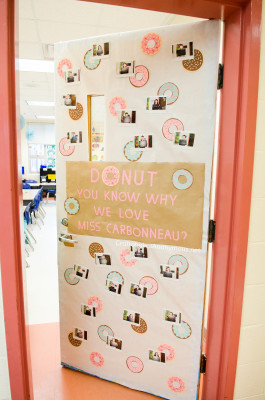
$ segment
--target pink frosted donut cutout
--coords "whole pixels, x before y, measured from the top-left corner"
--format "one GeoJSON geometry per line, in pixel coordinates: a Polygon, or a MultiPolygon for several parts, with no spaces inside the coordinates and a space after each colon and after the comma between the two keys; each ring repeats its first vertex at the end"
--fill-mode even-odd
{"type": "Polygon", "coordinates": [[[158,34],[154,33],[149,33],[143,37],[141,44],[142,51],[146,54],[148,55],[152,55],[156,54],[159,50],[161,46],[161,38],[158,34]],[[148,43],[149,41],[153,41],[154,42],[154,46],[150,48],[149,46],[148,48],[148,43]]]}
{"type": "Polygon", "coordinates": [[[62,59],[58,64],[57,68],[57,72],[60,77],[64,78],[64,74],[63,67],[66,66],[67,66],[67,69],[72,69],[73,66],[71,61],[70,60],[65,58],[66,59],[62,59]]]}
{"type": "Polygon", "coordinates": [[[114,116],[116,116],[118,115],[118,111],[115,109],[115,105],[118,104],[120,104],[121,111],[122,109],[126,109],[126,101],[121,97],[115,97],[110,101],[109,105],[109,109],[110,113],[114,116]]]}
{"type": "Polygon", "coordinates": [[[127,358],[126,362],[127,366],[131,372],[135,373],[139,373],[143,370],[144,366],[142,361],[138,358],[134,356],[131,356],[127,358]],[[133,363],[136,363],[137,365],[138,366],[134,366],[133,363]]]}
{"type": "Polygon", "coordinates": [[[159,352],[160,350],[162,353],[166,349],[169,354],[166,355],[166,360],[169,361],[173,360],[175,357],[175,351],[172,346],[171,346],[167,344],[163,344],[158,347],[159,352]]]}
{"type": "Polygon", "coordinates": [[[148,70],[145,66],[141,65],[135,67],[135,72],[133,77],[132,75],[129,79],[131,84],[136,87],[142,87],[147,83],[149,78],[149,74],[148,70]],[[142,73],[142,79],[140,80],[136,79],[136,75],[140,73],[141,75],[142,73]]]}
{"type": "Polygon", "coordinates": [[[158,285],[157,281],[153,278],[149,276],[146,276],[142,278],[141,279],[138,283],[144,286],[147,284],[145,283],[149,283],[151,284],[151,288],[147,290],[147,294],[150,295],[152,295],[156,293],[158,289],[158,285]]]}
{"type": "Polygon", "coordinates": [[[71,156],[69,155],[73,154],[74,150],[75,150],[75,146],[68,145],[68,149],[65,149],[65,145],[69,143],[67,143],[67,138],[62,138],[59,143],[59,150],[62,155],[67,156],[71,156]]]}
{"type": "Polygon", "coordinates": [[[90,359],[93,365],[95,365],[97,367],[102,367],[104,364],[104,359],[102,355],[100,353],[96,352],[91,352],[90,355],[90,359]],[[100,360],[98,361],[94,360],[97,358],[100,360]]]}
{"type": "Polygon", "coordinates": [[[180,378],[176,377],[172,377],[168,379],[168,385],[171,390],[176,393],[180,393],[184,391],[185,389],[185,385],[183,381],[180,378]],[[178,385],[178,387],[174,386],[174,383],[177,383],[178,385]]]}
{"type": "Polygon", "coordinates": [[[123,265],[126,266],[131,267],[135,265],[137,260],[126,260],[126,257],[131,253],[129,249],[125,249],[121,251],[120,255],[120,259],[123,265]]]}
{"type": "Polygon", "coordinates": [[[184,130],[184,126],[182,122],[179,120],[174,118],[170,118],[172,119],[169,119],[164,123],[162,128],[162,132],[165,138],[171,141],[173,141],[173,133],[170,132],[169,129],[172,126],[176,126],[178,131],[180,131],[184,130]]]}
{"type": "Polygon", "coordinates": [[[98,312],[102,311],[103,307],[103,303],[102,302],[98,297],[94,296],[93,296],[88,299],[88,305],[93,305],[94,302],[97,303],[96,312],[98,312]]]}

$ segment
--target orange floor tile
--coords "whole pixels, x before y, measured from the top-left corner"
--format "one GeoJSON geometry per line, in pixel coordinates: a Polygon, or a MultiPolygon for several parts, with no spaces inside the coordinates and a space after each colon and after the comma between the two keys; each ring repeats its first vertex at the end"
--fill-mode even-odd
{"type": "Polygon", "coordinates": [[[60,366],[60,359],[59,329],[59,323],[30,325],[29,329],[30,333],[31,352],[33,376],[34,400],[78,400],[82,399],[97,400],[125,400],[151,400],[154,396],[127,388],[114,383],[109,382],[60,366]]]}

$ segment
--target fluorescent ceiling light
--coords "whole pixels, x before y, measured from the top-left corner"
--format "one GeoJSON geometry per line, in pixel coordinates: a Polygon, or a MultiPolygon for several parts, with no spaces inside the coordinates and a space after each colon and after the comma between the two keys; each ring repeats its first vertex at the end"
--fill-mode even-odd
{"type": "Polygon", "coordinates": [[[55,120],[55,116],[36,116],[37,119],[44,119],[51,120],[55,120]]]}
{"type": "Polygon", "coordinates": [[[22,59],[18,59],[18,68],[20,71],[35,72],[54,73],[54,62],[52,61],[42,60],[22,59]]]}
{"type": "Polygon", "coordinates": [[[30,101],[26,100],[26,103],[30,106],[38,106],[49,107],[53,107],[55,106],[55,102],[43,101],[30,101]]]}

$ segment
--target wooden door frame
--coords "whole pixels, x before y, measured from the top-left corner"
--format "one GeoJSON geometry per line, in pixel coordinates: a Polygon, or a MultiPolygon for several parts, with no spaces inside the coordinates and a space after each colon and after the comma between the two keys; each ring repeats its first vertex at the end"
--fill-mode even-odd
{"type": "MultiPolygon", "coordinates": [[[[206,348],[207,358],[207,372],[204,378],[203,391],[203,400],[233,399],[241,321],[249,224],[257,110],[259,71],[262,0],[163,0],[96,0],[94,2],[167,12],[204,18],[219,18],[225,21],[224,58],[224,87],[222,91],[215,216],[217,222],[215,243],[213,247],[213,259],[206,348]]],[[[23,273],[21,257],[21,250],[19,206],[21,202],[21,177],[18,173],[18,162],[20,151],[20,130],[18,126],[19,110],[15,84],[15,58],[18,41],[17,25],[18,19],[18,7],[17,0],[0,0],[0,45],[2,60],[2,69],[0,77],[0,90],[5,101],[0,102],[0,126],[2,137],[0,163],[1,167],[0,204],[2,229],[0,233],[1,245],[1,266],[6,337],[12,400],[33,398],[29,349],[24,311],[23,286],[23,273]]]]}

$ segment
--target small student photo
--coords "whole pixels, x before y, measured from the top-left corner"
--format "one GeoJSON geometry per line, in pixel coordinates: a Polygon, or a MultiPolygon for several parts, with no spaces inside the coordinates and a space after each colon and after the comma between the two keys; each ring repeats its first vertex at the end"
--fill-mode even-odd
{"type": "Polygon", "coordinates": [[[80,69],[69,69],[64,72],[65,83],[69,85],[75,84],[79,84],[80,82],[80,69]]]}
{"type": "Polygon", "coordinates": [[[123,320],[131,323],[136,325],[140,325],[140,314],[130,310],[124,310],[123,315],[123,320]]]}
{"type": "Polygon", "coordinates": [[[167,103],[167,97],[165,96],[150,96],[152,97],[147,97],[146,106],[146,110],[149,111],[156,111],[160,112],[162,111],[166,111],[167,103]]]}
{"type": "Polygon", "coordinates": [[[77,131],[79,132],[67,132],[67,141],[72,144],[78,144],[82,143],[82,131],[77,131]]]}
{"type": "Polygon", "coordinates": [[[109,56],[110,48],[110,43],[108,42],[104,42],[106,43],[101,43],[93,44],[92,49],[92,57],[96,59],[104,58],[109,56]]]}
{"type": "Polygon", "coordinates": [[[76,95],[72,94],[65,94],[67,95],[63,95],[62,100],[62,104],[67,108],[72,109],[76,109],[76,105],[77,103],[76,99],[76,95]]]}
{"type": "Polygon", "coordinates": [[[176,312],[172,310],[163,310],[163,320],[167,322],[169,322],[175,324],[181,324],[181,314],[180,312],[176,312]]]}
{"type": "Polygon", "coordinates": [[[140,150],[149,149],[153,147],[153,139],[152,135],[143,135],[139,136],[135,136],[134,139],[134,147],[137,149],[142,149],[140,150]]]}
{"type": "Polygon", "coordinates": [[[60,237],[57,239],[65,245],[63,246],[70,247],[74,247],[76,243],[78,243],[73,237],[72,235],[68,234],[60,234],[60,237]]]}
{"type": "Polygon", "coordinates": [[[193,133],[188,132],[184,131],[176,131],[175,134],[173,142],[174,146],[185,146],[192,147],[194,146],[195,134],[193,133]]]}
{"type": "Polygon", "coordinates": [[[170,278],[175,279],[179,279],[179,267],[175,267],[174,265],[161,264],[160,267],[160,273],[164,279],[165,278],[170,279],[170,278]]]}
{"type": "Polygon", "coordinates": [[[179,59],[183,61],[185,60],[189,60],[194,59],[194,51],[193,42],[191,41],[189,42],[182,42],[172,45],[172,55],[175,59],[179,59]]]}
{"type": "Polygon", "coordinates": [[[148,259],[148,252],[147,247],[141,246],[130,246],[131,258],[134,259],[148,259]]]}
{"type": "Polygon", "coordinates": [[[134,110],[130,110],[124,109],[126,110],[120,110],[122,111],[118,114],[119,116],[117,121],[125,126],[129,126],[136,123],[136,111],[134,110]]]}
{"type": "Polygon", "coordinates": [[[95,254],[95,261],[96,265],[101,266],[111,266],[111,258],[110,254],[96,253],[95,254]]]}
{"type": "Polygon", "coordinates": [[[92,317],[96,317],[96,307],[94,307],[89,305],[81,304],[81,314],[87,316],[92,317]]]}
{"type": "Polygon", "coordinates": [[[66,234],[60,234],[60,237],[58,239],[59,241],[64,243],[64,239],[73,240],[73,239],[72,235],[66,234]]]}
{"type": "Polygon", "coordinates": [[[75,339],[82,340],[87,340],[87,331],[83,329],[78,328],[74,328],[73,332],[73,336],[75,339]]]}
{"type": "Polygon", "coordinates": [[[130,288],[130,294],[140,297],[145,298],[147,297],[147,287],[144,286],[136,283],[131,283],[130,288]]]}
{"type": "Polygon", "coordinates": [[[166,363],[166,354],[164,352],[160,352],[156,350],[149,350],[149,360],[158,362],[162,363],[166,363]]]}
{"type": "Polygon", "coordinates": [[[122,285],[115,281],[107,279],[106,282],[106,288],[109,292],[114,293],[120,295],[121,293],[122,285]]]}
{"type": "Polygon", "coordinates": [[[75,275],[80,278],[87,279],[88,279],[89,271],[89,269],[78,265],[74,265],[74,267],[75,275]]]}
{"type": "Polygon", "coordinates": [[[122,77],[126,77],[135,75],[134,74],[135,62],[133,61],[121,61],[116,64],[116,72],[117,76],[122,77]]]}
{"type": "Polygon", "coordinates": [[[107,336],[106,345],[114,349],[118,350],[122,350],[122,340],[120,340],[111,336],[107,336]]]}

